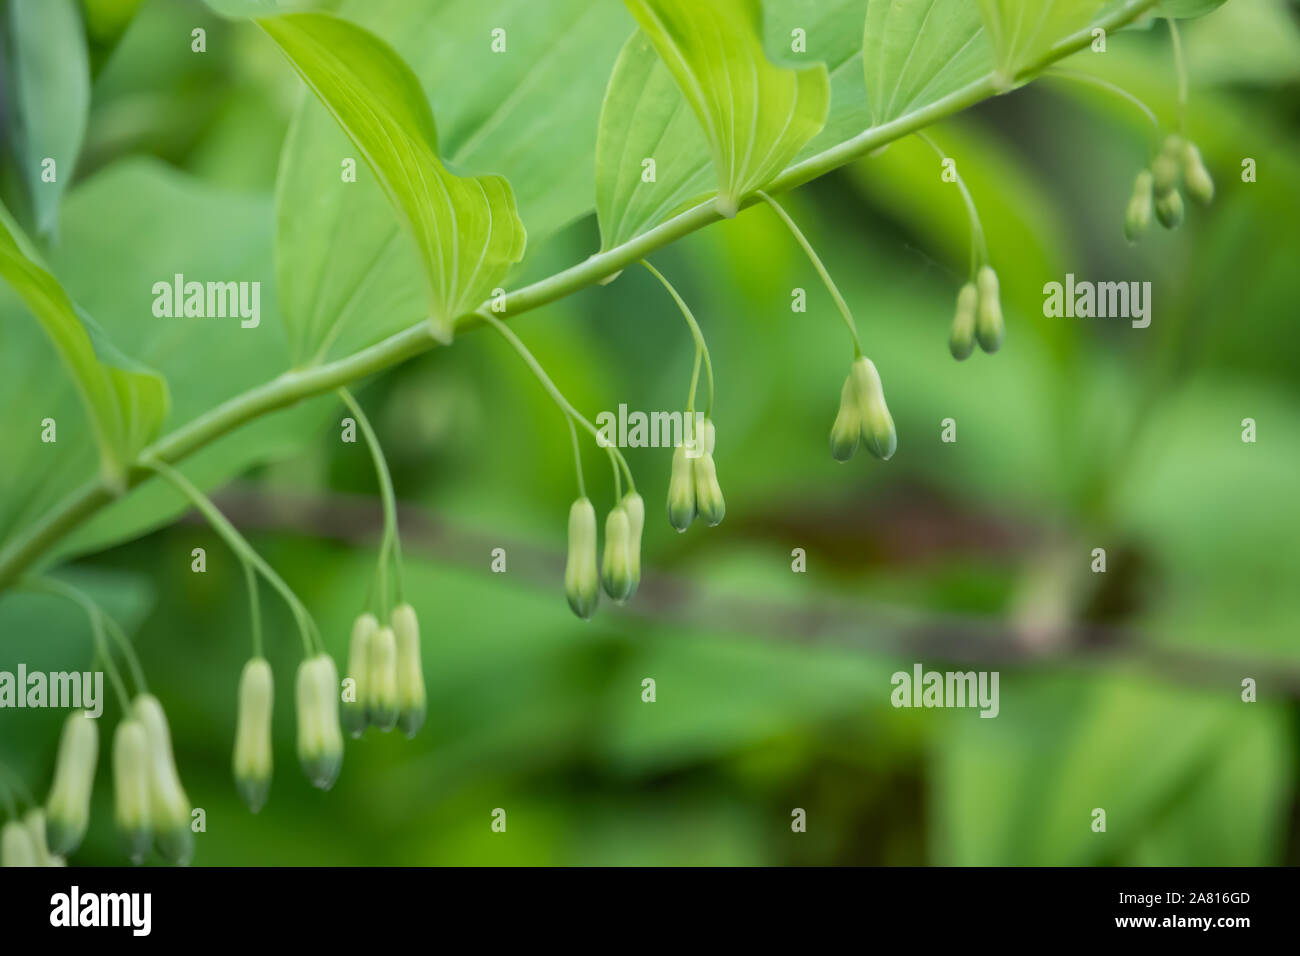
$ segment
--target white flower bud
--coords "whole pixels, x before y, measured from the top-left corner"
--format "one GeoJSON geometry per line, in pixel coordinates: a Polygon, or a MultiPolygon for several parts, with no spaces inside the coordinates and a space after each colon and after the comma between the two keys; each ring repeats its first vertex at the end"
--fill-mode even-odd
{"type": "Polygon", "coordinates": [[[150,755],[147,734],[143,724],[128,714],[120,722],[115,730],[112,757],[114,788],[114,818],[124,850],[132,861],[138,863],[142,861],[153,842],[153,832],[150,808],[150,755]]]}
{"type": "Polygon", "coordinates": [[[334,784],[341,768],[343,753],[343,741],[339,723],[339,684],[337,671],[332,658],[323,653],[304,660],[299,666],[296,679],[297,747],[300,762],[305,774],[315,787],[327,790],[334,784]]]}
{"type": "Polygon", "coordinates": [[[30,832],[25,825],[17,821],[8,821],[0,831],[0,867],[34,867],[38,866],[36,849],[30,832]]]}
{"type": "Polygon", "coordinates": [[[697,509],[693,464],[693,460],[688,456],[685,444],[677,446],[674,452],[668,492],[667,507],[670,524],[679,532],[685,532],[696,517],[697,509]]]}
{"type": "Polygon", "coordinates": [[[897,448],[897,436],[894,424],[886,403],[881,380],[874,364],[864,356],[856,359],[851,368],[853,388],[858,404],[862,438],[869,451],[882,460],[890,459],[897,448]]]}
{"type": "Polygon", "coordinates": [[[616,506],[607,516],[601,578],[605,592],[612,598],[620,603],[626,600],[633,588],[631,577],[629,546],[630,524],[626,511],[620,506],[616,506]]]}
{"type": "Polygon", "coordinates": [[[249,659],[242,672],[239,685],[236,736],[232,767],[237,790],[251,812],[257,813],[265,803],[271,782],[273,763],[271,726],[274,692],[271,667],[263,657],[249,659]]]}
{"type": "Polygon", "coordinates": [[[418,619],[412,606],[406,602],[394,608],[391,617],[391,623],[397,646],[398,712],[398,724],[408,737],[413,737],[425,721],[427,707],[418,619]]]}
{"type": "Polygon", "coordinates": [[[144,727],[148,744],[150,817],[158,850],[165,859],[176,865],[187,865],[192,858],[194,847],[193,834],[190,828],[192,805],[181,784],[175,762],[167,719],[159,701],[150,694],[142,694],[137,697],[133,705],[133,715],[144,727]]]}
{"type": "Polygon", "coordinates": [[[950,352],[955,359],[962,362],[971,355],[975,346],[976,318],[978,299],[978,291],[975,283],[967,282],[959,292],[949,343],[950,352]]]}
{"type": "Polygon", "coordinates": [[[22,821],[29,833],[35,853],[35,865],[39,867],[59,867],[66,866],[66,861],[61,857],[50,853],[47,840],[44,809],[36,807],[28,810],[22,821]]]}
{"type": "Polygon", "coordinates": [[[1214,182],[1204,163],[1199,149],[1189,141],[1185,146],[1183,156],[1183,174],[1187,193],[1195,200],[1203,205],[1208,205],[1212,202],[1215,192],[1214,182]]]}
{"type": "Polygon", "coordinates": [[[981,348],[987,353],[995,353],[1000,347],[1006,334],[1000,300],[999,280],[995,271],[990,266],[984,265],[977,274],[977,284],[978,298],[976,324],[976,337],[981,348]]]}
{"type": "Polygon", "coordinates": [[[632,585],[629,598],[634,594],[639,586],[641,571],[641,543],[645,520],[645,512],[644,501],[638,493],[630,492],[623,497],[622,506],[628,516],[629,528],[628,550],[629,554],[629,567],[632,585]]]}
{"type": "Polygon", "coordinates": [[[597,521],[594,507],[588,498],[582,496],[571,505],[568,526],[568,551],[565,575],[565,588],[568,601],[574,613],[584,620],[589,618],[598,603],[599,595],[599,578],[597,554],[597,521]]]}
{"type": "Polygon", "coordinates": [[[380,627],[371,639],[367,678],[368,682],[366,697],[367,716],[369,723],[384,732],[390,732],[397,723],[398,705],[397,648],[395,635],[390,627],[380,627]]]}
{"type": "Polygon", "coordinates": [[[98,753],[98,724],[83,711],[76,711],[66,719],[59,746],[54,780],[46,807],[47,836],[51,850],[58,855],[66,856],[76,850],[84,837],[89,821],[89,808],[98,753]]]}
{"type": "Polygon", "coordinates": [[[341,721],[344,728],[352,737],[357,738],[363,734],[368,724],[367,709],[367,686],[371,643],[379,627],[378,621],[374,615],[367,612],[356,617],[351,633],[349,649],[347,676],[353,681],[352,698],[343,700],[341,704],[341,721]]]}

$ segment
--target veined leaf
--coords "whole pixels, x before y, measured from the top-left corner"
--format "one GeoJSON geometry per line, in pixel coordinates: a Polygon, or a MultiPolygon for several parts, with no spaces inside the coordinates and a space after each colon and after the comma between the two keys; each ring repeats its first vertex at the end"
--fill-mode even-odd
{"type": "MultiPolygon", "coordinates": [[[[415,71],[438,120],[440,152],[454,172],[503,174],[510,182],[528,232],[528,257],[535,255],[549,234],[592,210],[597,110],[618,51],[635,24],[620,3],[584,0],[549,0],[544,4],[521,4],[513,0],[455,0],[434,4],[414,4],[406,0],[355,0],[342,5],[340,13],[389,42],[415,71]],[[506,52],[493,52],[493,31],[500,29],[506,52]]],[[[373,175],[362,163],[355,183],[340,182],[340,161],[357,153],[328,112],[311,96],[298,109],[285,144],[277,187],[277,266],[281,296],[296,363],[305,364],[351,353],[415,323],[424,312],[419,264],[373,175]]]]}
{"type": "Polygon", "coordinates": [[[863,42],[863,61],[873,123],[879,126],[963,88],[991,72],[993,65],[991,51],[979,8],[968,0],[869,0],[863,42]]]}
{"type": "Polygon", "coordinates": [[[41,325],[71,375],[92,422],[99,447],[103,476],[120,485],[128,463],[157,433],[167,413],[169,398],[164,379],[121,355],[87,316],[82,315],[54,276],[35,261],[24,238],[4,210],[0,208],[0,275],[12,286],[41,325]]]}
{"type": "Polygon", "coordinates": [[[14,97],[12,105],[18,156],[31,201],[36,232],[49,235],[56,223],[59,200],[74,171],[86,127],[90,95],[89,60],[75,0],[10,0],[8,14],[12,43],[14,97]]]}
{"type": "Polygon", "coordinates": [[[619,245],[711,195],[717,186],[710,149],[698,120],[645,33],[638,29],[625,45],[614,68],[602,110],[597,142],[596,169],[596,205],[603,250],[619,245]]]}
{"type": "Polygon", "coordinates": [[[1125,6],[1126,0],[979,0],[979,5],[997,62],[999,76],[1006,85],[1012,83],[1020,71],[1033,66],[1063,38],[1085,28],[1103,15],[1125,6]]]}
{"type": "Polygon", "coordinates": [[[364,158],[413,235],[427,286],[429,316],[438,335],[449,339],[455,319],[477,308],[523,254],[526,236],[509,182],[498,176],[463,178],[449,173],[436,154],[437,137],[432,111],[419,84],[403,60],[381,39],[337,16],[302,12],[257,21],[279,45],[300,75],[345,130],[364,158]]]}
{"type": "Polygon", "coordinates": [[[798,70],[773,65],[763,53],[759,0],[625,0],[628,7],[667,66],[703,128],[712,153],[718,185],[717,207],[722,215],[734,216],[743,198],[767,184],[821,131],[829,111],[830,83],[824,64],[798,70]]]}

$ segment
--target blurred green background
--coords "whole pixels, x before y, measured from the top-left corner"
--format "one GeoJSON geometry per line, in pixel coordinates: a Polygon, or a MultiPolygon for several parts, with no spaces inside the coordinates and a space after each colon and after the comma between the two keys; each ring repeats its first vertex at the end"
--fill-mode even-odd
{"type": "MultiPolygon", "coordinates": [[[[242,571],[217,537],[192,515],[137,540],[82,556],[59,573],[95,594],[134,634],[150,680],[171,718],[182,781],[207,818],[195,864],[1300,864],[1297,756],[1300,638],[1300,390],[1296,271],[1300,249],[1300,14],[1282,0],[1232,0],[1184,29],[1192,82],[1189,128],[1219,184],[1215,206],[1130,248],[1120,230],[1133,176],[1146,160],[1150,126],[1133,106],[1085,84],[1049,77],[929,130],[958,163],[979,205],[1003,288],[1009,335],[1001,353],[955,364],[945,345],[969,244],[963,209],[928,149],[913,137],[801,189],[785,201],[839,283],[883,378],[901,441],[893,461],[832,462],[826,440],[851,354],[831,301],[791,237],[765,207],[688,237],[652,257],[697,313],[717,368],[717,466],[729,509],[723,525],[676,535],[663,516],[670,453],[650,448],[627,452],[648,509],[641,593],[623,610],[606,603],[585,625],[570,614],[561,587],[567,509],[576,492],[564,420],[503,341],[480,331],[357,387],[387,451],[400,501],[408,594],[422,621],[430,716],[414,741],[371,733],[347,746],[342,777],[328,795],[312,790],[296,767],[291,683],[300,647],[289,614],[264,589],[268,655],[277,673],[276,772],[268,805],[254,817],[239,802],[229,775],[236,680],[251,647],[242,571]],[[1070,272],[1084,280],[1151,280],[1155,312],[1149,330],[1120,321],[1043,318],[1043,285],[1070,272]],[[1000,715],[890,707],[891,673],[924,667],[1001,672],[1000,715]],[[791,314],[793,288],[807,289],[808,313],[791,314]],[[208,550],[207,573],[189,571],[194,547],[208,550]],[[489,571],[495,547],[507,549],[508,573],[489,571]],[[1107,549],[1107,573],[1089,571],[1094,547],[1107,549]],[[1258,681],[1258,703],[1241,702],[1245,677],[1258,681]],[[791,832],[792,809],[807,810],[807,833],[791,832]],[[1257,421],[1258,442],[1242,443],[1242,419],[1257,421]],[[1258,182],[1240,180],[1245,157],[1257,160],[1258,182]],[[490,830],[495,807],[508,812],[507,833],[490,830]],[[794,548],[806,550],[807,573],[791,573],[794,548]],[[656,680],[657,702],[642,703],[642,679],[656,680]],[[1090,830],[1096,807],[1107,810],[1107,833],[1090,830]],[[939,440],[947,417],[957,421],[957,443],[939,440]]],[[[50,261],[92,315],[121,272],[151,276],[151,250],[197,241],[215,272],[263,277],[263,336],[238,369],[211,366],[197,349],[178,420],[203,411],[203,382],[257,384],[286,366],[274,310],[271,201],[279,150],[300,86],[264,37],[172,0],[150,0],[95,76],[87,138],[50,261]],[[195,22],[210,30],[205,57],[159,39],[195,22]]],[[[366,595],[382,521],[366,446],[339,442],[340,404],[326,397],[254,425],[195,461],[217,502],[309,605],[338,661],[366,595]]],[[[519,319],[512,325],[583,412],[679,408],[690,376],[691,342],[678,313],[648,273],[634,271],[519,319]]],[[[84,617],[49,598],[0,595],[0,670],[86,668],[91,653],[84,617]]],[[[1159,27],[1112,36],[1108,54],[1069,63],[1120,84],[1171,120],[1175,89],[1167,32],[1159,27]]],[[[0,711],[0,757],[40,794],[48,786],[61,712],[0,711]]],[[[90,834],[74,864],[117,864],[107,760],[101,759],[90,834]]],[[[535,277],[580,260],[600,245],[592,216],[550,239],[527,263],[535,277]]],[[[8,389],[65,405],[70,437],[79,413],[63,385],[23,379],[23,354],[10,338],[2,355],[8,389]]],[[[588,485],[600,513],[610,506],[609,469],[587,444],[588,485]]],[[[116,712],[110,702],[101,742],[105,759],[116,712]]]]}

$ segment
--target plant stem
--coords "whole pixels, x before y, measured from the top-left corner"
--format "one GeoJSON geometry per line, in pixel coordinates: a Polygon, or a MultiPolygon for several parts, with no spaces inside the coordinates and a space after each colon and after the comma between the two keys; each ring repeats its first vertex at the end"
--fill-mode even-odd
{"type": "Polygon", "coordinates": [[[380,584],[381,620],[386,622],[388,618],[387,564],[390,553],[393,559],[397,602],[403,601],[403,589],[400,546],[394,490],[390,472],[380,444],[367,416],[348,389],[342,388],[337,391],[358,422],[370,450],[379,483],[384,515],[384,530],[380,548],[378,572],[380,584]]]}
{"type": "Polygon", "coordinates": [[[1185,133],[1188,98],[1188,79],[1180,32],[1175,19],[1171,17],[1166,19],[1169,27],[1172,45],[1177,84],[1177,128],[1179,133],[1185,133]]]}
{"type": "Polygon", "coordinates": [[[1127,102],[1142,112],[1155,128],[1159,130],[1159,121],[1153,110],[1142,100],[1134,94],[1115,84],[1102,78],[1090,74],[1072,70],[1055,68],[1044,74],[1049,78],[1065,79],[1099,88],[1127,102]]]}
{"type": "Polygon", "coordinates": [[[249,562],[245,561],[243,564],[249,600],[254,656],[259,658],[264,657],[264,649],[257,578],[252,566],[249,562]]]}
{"type": "Polygon", "coordinates": [[[566,420],[570,432],[574,457],[575,468],[580,497],[586,498],[585,483],[582,466],[580,447],[576,427],[572,417],[566,414],[566,420]]]}
{"type": "Polygon", "coordinates": [[[130,641],[120,626],[111,616],[104,614],[103,619],[105,627],[111,636],[121,649],[132,677],[132,681],[138,693],[147,693],[148,689],[143,670],[138,657],[130,641]]]}
{"type": "MultiPolygon", "coordinates": [[[[985,233],[976,205],[964,179],[954,161],[953,166],[953,173],[968,214],[971,232],[971,259],[970,276],[973,281],[980,265],[989,262],[985,233]]],[[[919,132],[915,135],[930,147],[943,161],[949,158],[933,139],[923,132],[919,132]]]]}
{"type": "MultiPolygon", "coordinates": [[[[142,450],[138,461],[160,461],[173,464],[252,419],[291,406],[397,364],[439,345],[423,317],[409,328],[341,360],[290,372],[230,399],[142,450]]],[[[721,219],[711,198],[613,249],[592,256],[572,267],[506,296],[505,315],[517,315],[601,282],[660,248],[721,219]]],[[[970,107],[999,92],[991,73],[911,113],[874,127],[785,169],[766,189],[769,194],[783,193],[858,159],[887,144],[970,107]]],[[[49,564],[52,546],[115,500],[120,494],[100,477],[87,482],[0,550],[0,590],[12,585],[28,568],[49,564]]],[[[1135,0],[1054,45],[1044,57],[1017,75],[1025,79],[1056,61],[1090,45],[1094,26],[1113,32],[1153,8],[1158,0],[1135,0]]],[[[125,482],[127,491],[152,476],[150,469],[138,464],[128,469],[125,482]]],[[[481,312],[458,322],[458,331],[483,322],[481,312]]],[[[740,203],[743,209],[762,200],[751,194],[740,203]]]]}
{"type": "Polygon", "coordinates": [[[77,588],[53,578],[44,577],[28,580],[25,584],[31,590],[63,598],[78,605],[85,611],[90,623],[95,654],[102,662],[124,713],[130,710],[130,699],[120,674],[113,660],[105,635],[104,621],[106,616],[94,600],[77,588]]]}
{"type": "Polygon", "coordinates": [[[714,401],[714,376],[708,348],[699,326],[690,309],[671,284],[648,260],[642,259],[641,263],[650,273],[656,277],[669,293],[679,308],[689,327],[696,346],[696,354],[688,404],[688,412],[693,412],[701,358],[705,368],[708,386],[708,396],[705,415],[711,418],[714,401]]]}
{"type": "MultiPolygon", "coordinates": [[[[510,344],[523,360],[557,405],[570,418],[571,424],[576,421],[595,437],[599,447],[601,443],[599,432],[592,423],[575,408],[564,396],[526,346],[505,323],[485,311],[480,317],[490,325],[510,344]]],[[[628,466],[620,451],[612,445],[606,446],[615,469],[616,492],[621,489],[618,471],[620,465],[626,474],[630,488],[635,492],[635,484],[628,466]]]]}
{"type": "Polygon", "coordinates": [[[289,606],[297,621],[303,643],[305,656],[312,657],[315,650],[324,651],[323,644],[307,609],[283,580],[252,547],[206,496],[188,481],[180,472],[161,462],[152,462],[147,465],[168,481],[186,497],[225,541],[237,557],[251,565],[278,591],[289,606]]]}
{"type": "Polygon", "coordinates": [[[855,322],[850,310],[821,260],[805,236],[779,203],[774,200],[767,192],[759,190],[757,194],[762,200],[768,203],[784,223],[807,255],[829,292],[851,336],[855,350],[855,358],[861,357],[863,353],[855,322]]]}

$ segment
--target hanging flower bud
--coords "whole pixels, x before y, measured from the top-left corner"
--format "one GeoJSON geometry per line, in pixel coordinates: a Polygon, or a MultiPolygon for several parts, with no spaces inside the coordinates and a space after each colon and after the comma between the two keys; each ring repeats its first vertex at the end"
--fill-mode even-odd
{"type": "Polygon", "coordinates": [[[341,706],[341,721],[344,728],[352,737],[357,738],[363,734],[368,724],[367,711],[367,678],[372,640],[379,627],[377,618],[372,614],[367,612],[358,616],[354,623],[350,639],[347,676],[353,683],[350,695],[344,697],[341,706]]]}
{"type": "Polygon", "coordinates": [[[599,578],[597,562],[597,520],[594,508],[589,498],[581,497],[574,502],[570,511],[568,529],[568,551],[565,576],[566,595],[573,612],[584,620],[589,618],[597,605],[599,596],[599,578]]]}
{"type": "Polygon", "coordinates": [[[256,657],[248,661],[242,671],[238,691],[238,708],[235,746],[232,761],[232,768],[238,792],[252,813],[257,813],[265,803],[270,786],[273,766],[271,734],[271,724],[274,692],[271,667],[264,658],[256,657]]]}
{"type": "Polygon", "coordinates": [[[62,857],[51,854],[48,848],[44,810],[37,807],[28,810],[23,819],[23,823],[29,834],[35,855],[35,867],[56,867],[67,866],[62,857]]]}
{"type": "Polygon", "coordinates": [[[994,353],[999,349],[1004,339],[1005,329],[1000,301],[1000,294],[998,276],[991,266],[984,265],[977,274],[978,301],[976,323],[976,336],[980,346],[986,353],[994,353]]]}
{"type": "Polygon", "coordinates": [[[140,863],[154,841],[150,812],[150,754],[147,733],[142,723],[128,715],[118,725],[115,732],[112,755],[115,803],[114,808],[115,821],[124,850],[133,862],[140,863]]]}
{"type": "Polygon", "coordinates": [[[398,694],[398,724],[408,737],[413,737],[424,722],[426,714],[426,696],[418,621],[415,611],[409,603],[402,603],[393,609],[391,617],[392,629],[396,639],[398,694]]]}
{"type": "Polygon", "coordinates": [[[1153,210],[1153,176],[1150,170],[1144,169],[1138,175],[1135,181],[1134,190],[1127,208],[1124,227],[1126,239],[1130,242],[1134,242],[1149,229],[1153,210]]]}
{"type": "Polygon", "coordinates": [[[693,464],[696,503],[700,517],[711,527],[719,524],[725,516],[725,501],[717,477],[713,453],[716,440],[716,430],[712,421],[706,419],[704,426],[704,452],[693,464]]]}
{"type": "Polygon", "coordinates": [[[1187,193],[1198,202],[1208,206],[1214,198],[1215,189],[1213,180],[1203,161],[1199,149],[1193,144],[1189,142],[1185,144],[1183,155],[1183,175],[1187,193]]]}
{"type": "Polygon", "coordinates": [[[299,759],[305,774],[315,787],[327,790],[333,785],[341,768],[343,753],[343,743],[338,714],[339,686],[337,671],[332,658],[323,653],[304,660],[299,666],[296,679],[297,743],[299,759]]]}
{"type": "Polygon", "coordinates": [[[34,867],[38,865],[36,851],[31,834],[27,827],[15,820],[6,823],[0,833],[0,867],[34,867]]]}
{"type": "Polygon", "coordinates": [[[1156,216],[1164,227],[1171,230],[1177,228],[1183,221],[1185,208],[1181,195],[1176,189],[1156,197],[1155,204],[1156,216]]]}
{"type": "Polygon", "coordinates": [[[629,551],[630,523],[626,511],[619,505],[612,509],[607,517],[605,529],[605,542],[601,568],[601,578],[605,592],[612,598],[621,603],[630,595],[632,588],[629,551]]]}
{"type": "MultiPolygon", "coordinates": [[[[693,467],[693,459],[688,456],[685,444],[681,444],[675,447],[668,493],[668,515],[670,523],[679,533],[685,532],[696,517],[696,496],[693,467]]],[[[702,440],[702,436],[697,436],[696,441],[702,440]]]]}
{"type": "Polygon", "coordinates": [[[1179,184],[1181,171],[1180,155],[1181,147],[1171,147],[1167,139],[1165,146],[1152,163],[1153,190],[1157,199],[1176,190],[1179,184]]]}
{"type": "Polygon", "coordinates": [[[398,712],[397,646],[393,630],[389,627],[380,627],[371,639],[367,676],[366,706],[368,722],[385,733],[391,731],[396,724],[398,712]]]}
{"type": "Polygon", "coordinates": [[[978,299],[977,283],[969,282],[963,286],[958,295],[956,309],[949,342],[950,352],[955,359],[962,362],[971,355],[975,346],[976,318],[978,299]]]}
{"type": "Polygon", "coordinates": [[[641,543],[644,526],[645,513],[644,502],[640,495],[633,491],[625,495],[622,502],[623,510],[628,514],[629,530],[628,548],[629,556],[629,569],[631,580],[631,589],[628,595],[629,599],[636,591],[639,586],[641,570],[641,543]]]}
{"type": "Polygon", "coordinates": [[[897,437],[895,427],[887,406],[879,374],[870,359],[860,355],[851,366],[851,377],[853,381],[853,389],[858,405],[862,440],[871,453],[882,460],[890,459],[897,448],[897,437]]]}
{"type": "Polygon", "coordinates": [[[846,380],[842,389],[840,406],[831,430],[830,443],[832,457],[838,462],[847,462],[855,453],[858,445],[861,428],[861,422],[852,374],[846,380]]]}
{"type": "Polygon", "coordinates": [[[159,701],[150,694],[140,694],[133,704],[133,717],[143,725],[147,738],[150,819],[159,853],[174,865],[188,865],[193,855],[193,834],[190,827],[192,806],[181,784],[175,762],[167,719],[159,701]]]}
{"type": "Polygon", "coordinates": [[[54,780],[46,807],[47,836],[51,850],[57,854],[65,856],[73,852],[80,844],[85,834],[89,819],[89,807],[98,753],[98,724],[83,711],[75,711],[66,719],[58,750],[54,780]]]}

